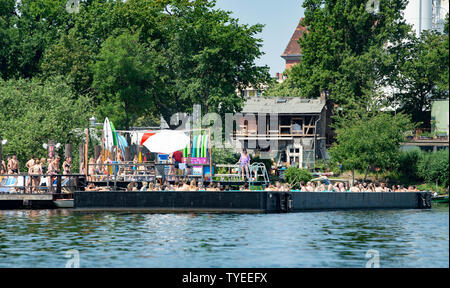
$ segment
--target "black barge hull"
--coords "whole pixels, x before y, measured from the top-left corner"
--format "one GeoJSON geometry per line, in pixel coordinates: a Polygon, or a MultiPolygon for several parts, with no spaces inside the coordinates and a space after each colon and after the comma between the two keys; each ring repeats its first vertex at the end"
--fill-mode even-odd
{"type": "Polygon", "coordinates": [[[244,192],[240,191],[216,192],[162,191],[140,192],[124,192],[76,192],[74,196],[74,209],[81,211],[128,211],[158,213],[280,213],[327,210],[356,209],[431,209],[431,192],[385,192],[381,193],[373,192],[283,192],[261,191],[244,192]]]}

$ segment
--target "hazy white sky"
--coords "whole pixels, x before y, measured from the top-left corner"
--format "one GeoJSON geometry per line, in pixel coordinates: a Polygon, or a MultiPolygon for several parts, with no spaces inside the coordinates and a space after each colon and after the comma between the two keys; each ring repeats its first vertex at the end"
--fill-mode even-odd
{"type": "Polygon", "coordinates": [[[304,8],[301,7],[303,0],[298,0],[216,0],[216,7],[224,10],[233,12],[233,17],[239,19],[240,23],[247,24],[255,24],[259,23],[265,25],[262,33],[258,37],[263,39],[263,51],[266,53],[257,62],[258,65],[268,65],[270,68],[270,74],[275,77],[275,73],[284,71],[285,61],[280,57],[288,43],[301,17],[304,17],[304,8]]]}

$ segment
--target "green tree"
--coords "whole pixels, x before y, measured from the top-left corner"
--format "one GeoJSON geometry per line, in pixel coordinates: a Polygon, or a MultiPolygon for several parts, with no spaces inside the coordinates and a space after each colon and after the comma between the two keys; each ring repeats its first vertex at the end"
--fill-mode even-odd
{"type": "Polygon", "coordinates": [[[1,137],[8,140],[8,144],[3,147],[3,155],[11,155],[15,152],[23,165],[25,160],[32,155],[43,157],[47,153],[41,145],[51,139],[62,144],[67,143],[73,144],[75,154],[79,143],[84,140],[75,133],[74,128],[86,128],[88,124],[87,116],[91,110],[88,100],[82,97],[74,99],[73,92],[60,76],[43,81],[36,79],[28,80],[22,79],[5,81],[0,79],[0,125],[1,137]]]}
{"type": "Polygon", "coordinates": [[[424,31],[419,38],[412,36],[410,41],[404,43],[404,53],[399,54],[399,56],[397,68],[391,76],[387,78],[387,83],[395,88],[396,92],[387,98],[390,105],[397,106],[399,111],[403,111],[411,115],[414,122],[424,122],[429,123],[430,119],[426,118],[427,114],[423,112],[431,109],[432,101],[438,99],[448,98],[449,52],[448,34],[444,35],[436,32],[424,31]]]}
{"type": "Polygon", "coordinates": [[[191,112],[193,104],[201,104],[204,113],[215,112],[221,114],[239,111],[243,105],[244,99],[235,92],[250,85],[257,87],[270,79],[267,66],[259,67],[254,64],[255,60],[263,54],[261,50],[262,40],[254,36],[262,31],[262,25],[247,25],[239,24],[237,19],[231,17],[230,13],[214,8],[215,1],[170,1],[168,12],[169,16],[165,32],[169,36],[167,47],[164,51],[170,61],[168,62],[170,75],[167,79],[165,97],[156,103],[167,121],[174,112],[183,111],[191,112]]]}
{"type": "Polygon", "coordinates": [[[102,117],[108,116],[119,126],[123,126],[128,129],[140,116],[147,114],[151,114],[155,112],[154,99],[158,97],[157,92],[154,88],[162,86],[158,83],[160,80],[158,70],[164,61],[151,45],[140,43],[138,34],[131,34],[127,31],[123,31],[119,36],[111,36],[105,41],[94,65],[93,64],[94,78],[93,87],[97,90],[100,103],[98,111],[102,117]]]}
{"type": "Polygon", "coordinates": [[[41,66],[43,77],[46,78],[59,75],[67,76],[68,82],[75,91],[77,95],[85,94],[89,92],[93,77],[89,67],[93,61],[95,54],[92,48],[88,44],[86,40],[78,38],[72,33],[62,35],[59,41],[55,43],[48,49],[46,49],[41,66]]]}
{"type": "Polygon", "coordinates": [[[286,171],[285,173],[286,181],[290,184],[292,189],[299,189],[300,187],[300,183],[302,180],[305,184],[313,178],[313,176],[308,170],[295,167],[289,167],[286,171]]]}
{"type": "Polygon", "coordinates": [[[300,97],[302,96],[300,87],[298,87],[298,83],[296,83],[293,79],[289,77],[290,71],[290,69],[286,69],[283,74],[286,78],[285,80],[279,83],[277,80],[273,79],[269,82],[269,86],[263,93],[264,96],[287,97],[300,97]]]}
{"type": "Polygon", "coordinates": [[[305,10],[304,26],[307,26],[307,31],[299,41],[302,51],[301,63],[293,66],[290,77],[301,89],[301,95],[308,98],[318,98],[322,91],[326,91],[333,102],[343,108],[336,118],[341,119],[341,124],[353,119],[362,117],[372,104],[373,99],[377,96],[375,92],[382,84],[383,78],[394,68],[395,64],[391,59],[391,54],[395,54],[398,44],[405,39],[410,28],[402,18],[402,11],[406,6],[407,0],[380,0],[379,13],[369,13],[366,8],[367,0],[306,0],[302,3],[305,10]]]}
{"type": "Polygon", "coordinates": [[[417,174],[429,184],[434,184],[436,183],[444,187],[449,187],[449,151],[450,150],[446,149],[435,152],[422,153],[420,158],[417,164],[417,174]]]}
{"type": "Polygon", "coordinates": [[[400,143],[404,141],[404,133],[414,127],[407,115],[401,114],[392,115],[385,113],[380,113],[378,115],[357,120],[344,127],[337,129],[337,142],[330,148],[330,155],[333,161],[340,163],[345,170],[351,170],[354,179],[354,171],[367,172],[371,166],[378,168],[382,171],[394,171],[398,166],[400,154],[399,148],[400,143]]]}

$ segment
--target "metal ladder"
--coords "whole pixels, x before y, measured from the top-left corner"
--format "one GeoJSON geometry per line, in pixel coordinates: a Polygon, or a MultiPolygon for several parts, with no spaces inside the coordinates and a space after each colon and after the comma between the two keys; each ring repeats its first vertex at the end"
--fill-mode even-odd
{"type": "Polygon", "coordinates": [[[252,190],[254,186],[254,182],[258,182],[259,177],[262,177],[261,181],[265,187],[270,181],[269,176],[267,172],[267,170],[264,164],[260,162],[256,162],[258,163],[252,163],[249,167],[249,175],[250,173],[249,184],[249,185],[252,190]]]}

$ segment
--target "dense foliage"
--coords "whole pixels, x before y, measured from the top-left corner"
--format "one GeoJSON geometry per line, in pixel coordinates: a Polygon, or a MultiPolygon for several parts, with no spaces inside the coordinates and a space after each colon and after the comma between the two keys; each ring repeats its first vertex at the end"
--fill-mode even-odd
{"type": "Polygon", "coordinates": [[[380,114],[350,123],[346,126],[337,130],[337,141],[330,150],[330,154],[333,159],[341,164],[345,170],[356,170],[362,172],[367,172],[370,167],[378,168],[381,171],[390,171],[395,170],[398,166],[400,154],[399,148],[400,143],[404,141],[404,133],[413,127],[408,116],[402,114],[392,115],[385,113],[380,114]]]}
{"type": "Polygon", "coordinates": [[[285,178],[289,184],[290,184],[292,189],[299,189],[300,187],[300,183],[302,180],[305,184],[313,178],[313,176],[308,170],[295,167],[290,167],[286,170],[285,174],[285,178]]]}
{"type": "Polygon", "coordinates": [[[432,184],[436,183],[444,187],[449,187],[449,150],[447,149],[431,153],[423,153],[420,158],[419,162],[417,164],[417,172],[418,176],[422,178],[426,182],[432,184]]]}
{"type": "MultiPolygon", "coordinates": [[[[87,97],[80,97],[76,98],[71,89],[62,78],[53,78],[45,81],[36,79],[28,80],[24,79],[4,81],[0,79],[0,129],[3,139],[8,139],[8,144],[3,147],[3,155],[9,155],[16,154],[21,163],[22,168],[30,156],[43,157],[48,153],[41,146],[50,140],[54,140],[62,144],[69,143],[73,144],[75,158],[79,142],[83,141],[74,128],[86,128],[88,124],[86,116],[90,109],[90,105],[87,97]]],[[[64,145],[58,154],[62,156],[64,145]]]]}
{"type": "MultiPolygon", "coordinates": [[[[203,113],[212,112],[224,113],[240,111],[244,100],[235,90],[250,85],[257,87],[269,79],[268,67],[255,66],[255,60],[261,56],[262,40],[255,36],[262,31],[263,25],[243,25],[228,12],[217,9],[214,1],[198,0],[129,0],[125,1],[93,0],[81,1],[78,12],[69,13],[66,9],[67,0],[0,0],[0,73],[1,83],[0,103],[5,103],[0,109],[9,110],[7,118],[2,111],[0,133],[3,138],[7,138],[20,157],[27,157],[37,149],[37,144],[50,137],[63,143],[76,140],[67,138],[70,129],[78,127],[94,114],[100,121],[109,116],[118,129],[138,125],[155,125],[162,115],[171,126],[170,117],[177,112],[191,112],[193,104],[201,104],[203,113]],[[21,135],[11,123],[34,133],[21,135]],[[44,103],[38,110],[30,109],[32,103],[44,103]],[[10,103],[12,95],[19,98],[10,103]],[[22,106],[23,113],[15,111],[22,106]],[[92,113],[82,114],[89,108],[92,113]],[[43,129],[31,128],[36,125],[43,129]],[[26,141],[18,140],[29,137],[26,141]]],[[[6,153],[12,152],[11,148],[6,148],[6,153]]]]}

